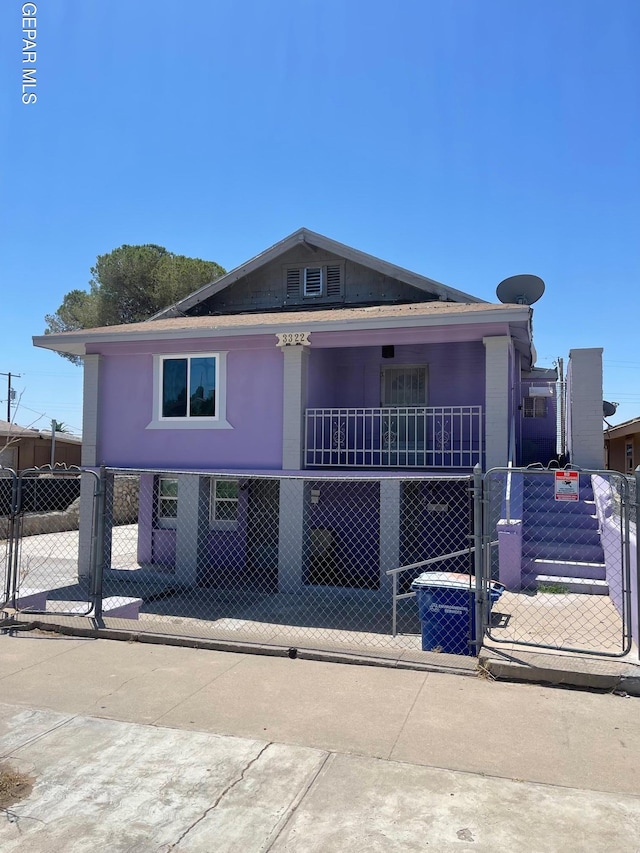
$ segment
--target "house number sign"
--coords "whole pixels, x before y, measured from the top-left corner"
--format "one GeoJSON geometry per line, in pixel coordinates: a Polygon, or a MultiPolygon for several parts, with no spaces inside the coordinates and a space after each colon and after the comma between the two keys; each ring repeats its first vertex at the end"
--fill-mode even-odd
{"type": "Polygon", "coordinates": [[[285,333],[276,333],[278,340],[278,346],[282,347],[285,346],[296,346],[294,345],[310,346],[309,332],[289,332],[285,333]]]}

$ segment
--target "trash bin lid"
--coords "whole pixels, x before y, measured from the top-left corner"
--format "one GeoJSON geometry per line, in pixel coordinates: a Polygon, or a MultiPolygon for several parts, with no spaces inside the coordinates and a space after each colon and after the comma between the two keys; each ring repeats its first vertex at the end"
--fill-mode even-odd
{"type": "Polygon", "coordinates": [[[411,584],[412,589],[429,588],[439,588],[469,590],[475,591],[475,576],[462,573],[444,572],[422,572],[411,584]]]}

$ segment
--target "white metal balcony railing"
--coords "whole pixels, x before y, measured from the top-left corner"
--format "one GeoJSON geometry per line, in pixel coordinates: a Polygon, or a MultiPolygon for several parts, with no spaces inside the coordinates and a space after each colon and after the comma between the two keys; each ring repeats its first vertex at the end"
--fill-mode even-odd
{"type": "Polygon", "coordinates": [[[445,406],[441,407],[344,408],[312,408],[305,411],[305,466],[312,467],[472,468],[478,462],[482,463],[483,441],[482,406],[445,406]]]}

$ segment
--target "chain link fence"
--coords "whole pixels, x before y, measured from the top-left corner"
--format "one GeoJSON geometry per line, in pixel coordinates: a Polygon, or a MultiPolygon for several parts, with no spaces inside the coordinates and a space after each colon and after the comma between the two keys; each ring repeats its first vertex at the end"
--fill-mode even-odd
{"type": "Polygon", "coordinates": [[[627,655],[632,645],[631,594],[632,590],[629,480],[617,472],[585,472],[530,468],[494,470],[485,476],[485,535],[498,541],[498,546],[485,562],[487,577],[499,580],[507,589],[494,609],[487,634],[490,641],[561,651],[614,657],[627,655]]]}
{"type": "Polygon", "coordinates": [[[61,613],[87,615],[92,612],[96,596],[94,567],[98,544],[95,534],[99,480],[97,473],[46,466],[45,468],[24,470],[19,476],[6,469],[0,470],[0,499],[2,510],[0,518],[0,534],[2,538],[4,587],[3,604],[20,611],[35,613],[61,613]],[[83,515],[87,548],[82,556],[80,545],[80,528],[83,515]]]}
{"type": "MultiPolygon", "coordinates": [[[[104,597],[126,598],[139,609],[136,630],[179,634],[209,639],[378,655],[422,652],[421,625],[411,583],[426,567],[402,568],[431,557],[457,553],[435,568],[469,575],[473,567],[471,545],[473,512],[469,477],[425,477],[317,476],[310,477],[244,476],[200,472],[106,471],[106,507],[105,548],[104,597]],[[407,597],[394,602],[392,573],[400,569],[397,586],[407,597]]],[[[465,644],[470,640],[471,625],[464,624],[465,644]]]]}
{"type": "Polygon", "coordinates": [[[4,605],[24,615],[38,613],[67,625],[85,615],[93,624],[124,632],[237,643],[243,646],[271,646],[460,665],[462,655],[471,661],[486,630],[485,643],[615,657],[631,649],[633,625],[637,627],[638,577],[630,479],[614,472],[577,472],[558,501],[557,472],[538,469],[500,469],[481,475],[376,476],[368,474],[290,476],[179,471],[104,469],[97,471],[34,469],[20,474],[0,468],[0,552],[4,605]]]}

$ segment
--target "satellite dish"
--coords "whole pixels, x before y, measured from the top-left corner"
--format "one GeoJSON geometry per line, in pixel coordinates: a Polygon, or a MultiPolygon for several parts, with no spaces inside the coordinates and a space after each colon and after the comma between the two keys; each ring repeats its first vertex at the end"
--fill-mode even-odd
{"type": "Polygon", "coordinates": [[[540,299],[543,294],[545,289],[545,285],[542,279],[537,276],[528,274],[522,274],[509,277],[504,280],[498,285],[496,293],[498,298],[502,303],[531,305],[540,299]]]}
{"type": "Polygon", "coordinates": [[[603,401],[603,417],[612,417],[616,412],[619,403],[614,403],[606,401],[603,401]]]}

